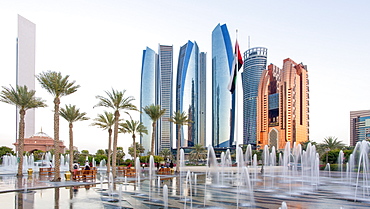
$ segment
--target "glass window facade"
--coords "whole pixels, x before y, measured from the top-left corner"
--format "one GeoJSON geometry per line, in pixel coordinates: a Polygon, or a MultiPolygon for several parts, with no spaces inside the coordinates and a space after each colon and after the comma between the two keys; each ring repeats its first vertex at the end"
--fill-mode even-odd
{"type": "Polygon", "coordinates": [[[235,99],[228,89],[228,85],[230,78],[233,60],[233,52],[232,45],[226,24],[222,25],[218,24],[212,33],[212,118],[212,145],[215,147],[229,147],[233,144],[234,109],[235,99]]]}
{"type": "Polygon", "coordinates": [[[161,150],[166,148],[171,150],[172,146],[172,124],[169,119],[173,113],[172,100],[172,93],[173,89],[172,85],[173,69],[173,46],[159,45],[159,56],[158,60],[159,64],[158,65],[159,69],[158,78],[159,83],[158,92],[159,98],[158,104],[160,104],[161,108],[166,110],[165,114],[160,119],[158,128],[159,136],[158,136],[160,140],[157,140],[157,154],[161,150]]]}
{"type": "Polygon", "coordinates": [[[148,134],[143,134],[140,139],[141,144],[145,147],[145,152],[150,151],[151,147],[152,127],[152,121],[148,115],[144,113],[143,108],[148,105],[156,104],[156,89],[157,59],[157,54],[151,49],[147,47],[143,52],[142,62],[141,77],[141,81],[140,104],[140,109],[142,113],[140,119],[144,126],[147,127],[148,134]]]}
{"type": "Polygon", "coordinates": [[[182,112],[186,112],[188,114],[188,118],[193,122],[186,126],[181,126],[181,147],[190,147],[195,145],[193,144],[198,144],[199,134],[198,128],[199,124],[199,117],[198,113],[199,109],[199,79],[198,75],[199,67],[199,50],[196,42],[193,43],[189,40],[185,45],[180,48],[178,66],[177,70],[176,109],[182,112]]]}
{"type": "Polygon", "coordinates": [[[242,76],[243,94],[243,144],[249,144],[256,145],[257,139],[257,104],[258,88],[263,70],[267,69],[266,68],[267,58],[267,49],[262,47],[255,47],[257,48],[252,48],[244,52],[244,64],[242,76]]]}

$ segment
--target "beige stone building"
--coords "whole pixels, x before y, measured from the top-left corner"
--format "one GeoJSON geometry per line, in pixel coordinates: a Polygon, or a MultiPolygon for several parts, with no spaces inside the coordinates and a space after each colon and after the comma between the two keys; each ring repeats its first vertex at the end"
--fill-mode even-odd
{"type": "Polygon", "coordinates": [[[271,63],[266,70],[262,73],[261,80],[259,86],[257,102],[257,146],[262,148],[266,145],[273,146],[278,149],[283,149],[288,141],[291,142],[292,147],[294,142],[299,143],[308,140],[309,134],[309,97],[308,78],[307,67],[302,64],[298,64],[288,58],[284,60],[282,69],[281,69],[271,63]]]}

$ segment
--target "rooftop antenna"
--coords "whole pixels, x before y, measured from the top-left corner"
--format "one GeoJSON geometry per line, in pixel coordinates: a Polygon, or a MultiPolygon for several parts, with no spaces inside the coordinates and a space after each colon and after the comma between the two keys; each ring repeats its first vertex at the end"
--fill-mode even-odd
{"type": "Polygon", "coordinates": [[[248,49],[250,49],[250,36],[248,36],[248,49]]]}

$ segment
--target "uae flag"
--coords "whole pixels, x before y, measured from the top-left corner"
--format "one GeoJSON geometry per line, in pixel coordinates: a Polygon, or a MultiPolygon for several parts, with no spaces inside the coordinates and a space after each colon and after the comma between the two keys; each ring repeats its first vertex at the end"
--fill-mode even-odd
{"type": "Polygon", "coordinates": [[[238,42],[236,40],[235,47],[235,53],[234,58],[231,75],[228,87],[228,90],[232,93],[234,93],[236,86],[237,77],[237,73],[242,66],[243,65],[243,61],[239,48],[238,42]]]}

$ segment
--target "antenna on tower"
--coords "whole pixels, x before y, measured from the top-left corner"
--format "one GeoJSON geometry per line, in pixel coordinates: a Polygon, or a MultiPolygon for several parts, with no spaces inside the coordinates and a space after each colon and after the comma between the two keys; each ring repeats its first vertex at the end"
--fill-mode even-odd
{"type": "Polygon", "coordinates": [[[250,36],[248,36],[248,49],[250,49],[250,36]]]}

